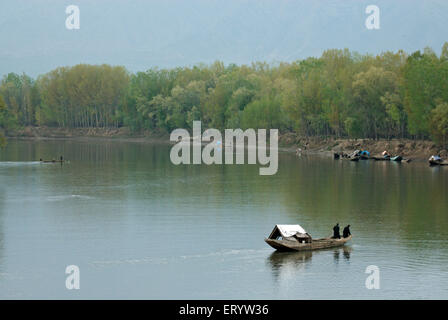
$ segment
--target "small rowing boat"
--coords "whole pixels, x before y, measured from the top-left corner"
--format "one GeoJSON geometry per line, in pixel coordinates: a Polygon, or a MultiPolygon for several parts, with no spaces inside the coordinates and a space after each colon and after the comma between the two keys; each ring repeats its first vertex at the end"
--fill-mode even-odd
{"type": "Polygon", "coordinates": [[[351,240],[352,236],[345,238],[337,239],[327,238],[315,239],[310,243],[300,243],[287,240],[283,240],[265,239],[266,243],[267,243],[272,247],[280,251],[307,251],[323,249],[338,247],[345,245],[345,243],[351,240]]]}
{"type": "Polygon", "coordinates": [[[393,156],[395,157],[391,157],[390,160],[391,161],[401,162],[403,159],[401,156],[393,156]]]}
{"type": "Polygon", "coordinates": [[[448,161],[444,160],[446,161],[429,160],[429,165],[432,166],[444,166],[448,165],[448,161]]]}
{"type": "Polygon", "coordinates": [[[429,159],[429,165],[432,166],[443,166],[448,165],[448,161],[443,159],[438,155],[432,155],[429,159]]]}
{"type": "Polygon", "coordinates": [[[378,161],[390,161],[390,157],[372,157],[373,160],[378,161]]]}
{"type": "Polygon", "coordinates": [[[42,163],[61,163],[61,164],[67,161],[62,157],[64,156],[60,156],[57,160],[53,158],[54,159],[48,160],[44,160],[41,158],[38,160],[42,163]]]}
{"type": "Polygon", "coordinates": [[[370,158],[370,152],[366,150],[362,150],[364,151],[359,152],[358,155],[359,156],[361,160],[369,160],[370,158]]]}
{"type": "Polygon", "coordinates": [[[275,249],[281,251],[307,251],[324,249],[338,247],[345,245],[352,237],[351,235],[345,238],[336,239],[332,238],[326,238],[314,239],[299,225],[276,225],[269,237],[265,239],[266,243],[275,249]]]}
{"type": "Polygon", "coordinates": [[[359,161],[360,157],[355,155],[347,155],[343,153],[339,154],[340,153],[334,153],[333,156],[335,160],[341,159],[342,160],[359,161]]]}
{"type": "Polygon", "coordinates": [[[389,157],[384,156],[380,157],[371,157],[376,161],[392,161],[399,162],[403,161],[405,162],[409,162],[412,160],[410,159],[405,159],[401,156],[399,155],[397,156],[389,157]]]}
{"type": "Polygon", "coordinates": [[[39,162],[44,163],[64,163],[67,161],[65,160],[56,160],[54,159],[50,160],[46,160],[40,159],[39,162]]]}

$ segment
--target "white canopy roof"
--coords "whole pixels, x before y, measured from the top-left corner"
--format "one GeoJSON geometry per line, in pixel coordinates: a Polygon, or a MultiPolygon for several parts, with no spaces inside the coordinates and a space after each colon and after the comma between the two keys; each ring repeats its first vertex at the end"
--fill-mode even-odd
{"type": "Polygon", "coordinates": [[[283,237],[289,237],[293,236],[298,233],[304,234],[307,232],[299,225],[276,225],[276,226],[280,232],[283,237]]]}

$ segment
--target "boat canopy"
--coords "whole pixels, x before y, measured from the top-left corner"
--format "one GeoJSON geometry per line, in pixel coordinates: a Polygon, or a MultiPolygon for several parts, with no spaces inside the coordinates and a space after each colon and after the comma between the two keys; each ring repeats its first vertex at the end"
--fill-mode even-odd
{"type": "Polygon", "coordinates": [[[283,238],[288,238],[296,235],[309,236],[305,230],[300,225],[296,224],[297,225],[276,225],[271,234],[269,237],[271,239],[275,239],[280,236],[285,237],[283,238]]]}
{"type": "Polygon", "coordinates": [[[366,150],[364,150],[361,152],[361,156],[362,155],[370,156],[370,152],[366,150]]]}

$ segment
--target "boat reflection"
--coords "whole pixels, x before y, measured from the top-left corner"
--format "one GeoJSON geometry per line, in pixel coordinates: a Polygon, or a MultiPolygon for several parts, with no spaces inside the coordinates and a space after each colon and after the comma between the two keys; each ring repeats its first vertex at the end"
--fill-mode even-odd
{"type": "Polygon", "coordinates": [[[353,250],[351,246],[345,246],[334,249],[328,249],[313,251],[293,252],[286,252],[276,251],[269,255],[267,259],[267,263],[270,267],[275,280],[277,281],[290,279],[295,277],[299,273],[305,270],[310,263],[312,259],[313,254],[320,255],[318,254],[331,255],[333,252],[334,263],[338,264],[341,258],[347,263],[349,263],[351,256],[353,250]]]}
{"type": "Polygon", "coordinates": [[[344,261],[348,262],[350,260],[350,256],[353,249],[349,246],[345,246],[341,248],[334,249],[333,253],[334,261],[337,264],[339,261],[341,253],[341,251],[344,259],[344,261]]]}
{"type": "Polygon", "coordinates": [[[267,262],[270,266],[275,280],[279,280],[279,279],[284,277],[288,277],[297,272],[305,268],[306,264],[311,261],[312,255],[312,251],[296,252],[283,252],[275,251],[268,257],[267,262]]]}

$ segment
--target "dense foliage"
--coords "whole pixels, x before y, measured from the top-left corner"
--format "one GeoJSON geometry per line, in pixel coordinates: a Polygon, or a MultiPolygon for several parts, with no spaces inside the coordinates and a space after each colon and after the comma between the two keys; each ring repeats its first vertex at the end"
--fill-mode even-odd
{"type": "Polygon", "coordinates": [[[353,53],[348,50],[327,50],[318,58],[310,58],[291,63],[282,63],[271,65],[264,63],[254,63],[249,66],[225,65],[219,62],[212,64],[166,70],[152,69],[132,75],[122,67],[82,65],[59,68],[39,77],[35,80],[25,75],[7,74],[0,83],[0,94],[3,98],[6,110],[0,112],[0,127],[3,131],[9,125],[40,125],[66,127],[117,127],[126,126],[135,131],[143,129],[171,131],[176,128],[191,128],[193,120],[202,120],[203,127],[226,128],[279,128],[281,132],[293,131],[305,136],[323,136],[381,138],[432,138],[440,144],[448,144],[448,43],[446,43],[439,58],[430,48],[408,55],[402,51],[394,53],[388,52],[375,56],[353,53]]]}
{"type": "Polygon", "coordinates": [[[7,110],[2,97],[0,94],[0,148],[4,146],[6,144],[6,140],[3,132],[6,127],[5,121],[6,113],[7,115],[7,110]]]}

